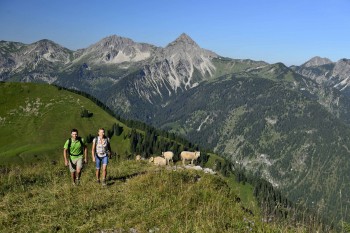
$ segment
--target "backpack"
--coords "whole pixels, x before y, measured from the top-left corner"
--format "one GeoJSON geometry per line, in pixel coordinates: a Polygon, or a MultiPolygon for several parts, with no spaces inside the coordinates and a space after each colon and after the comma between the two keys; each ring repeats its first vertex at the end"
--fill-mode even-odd
{"type": "MultiPolygon", "coordinates": [[[[105,150],[107,157],[111,151],[110,143],[110,139],[108,137],[104,136],[104,140],[105,139],[107,140],[107,144],[105,150]]],[[[96,136],[95,139],[95,153],[97,156],[97,150],[98,136],[96,136]]]]}
{"type": "MultiPolygon", "coordinates": [[[[72,140],[70,137],[68,140],[68,147],[67,151],[68,149],[68,154],[71,155],[70,149],[71,147],[72,140]]],[[[81,137],[77,137],[77,139],[80,143],[82,147],[84,145],[82,141],[82,138],[81,137]]]]}

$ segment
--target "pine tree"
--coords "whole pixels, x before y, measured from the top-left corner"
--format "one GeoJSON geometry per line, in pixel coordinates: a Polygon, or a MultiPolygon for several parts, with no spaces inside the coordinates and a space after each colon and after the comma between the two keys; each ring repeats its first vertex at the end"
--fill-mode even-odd
{"type": "Polygon", "coordinates": [[[121,135],[123,131],[123,127],[119,126],[119,124],[114,124],[114,135],[119,136],[121,135]]]}

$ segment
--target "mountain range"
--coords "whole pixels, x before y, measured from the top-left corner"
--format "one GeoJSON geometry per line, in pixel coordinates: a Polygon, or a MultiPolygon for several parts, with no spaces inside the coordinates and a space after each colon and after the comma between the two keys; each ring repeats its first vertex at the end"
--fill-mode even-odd
{"type": "Polygon", "coordinates": [[[233,161],[237,167],[242,167],[267,179],[294,201],[305,203],[309,206],[338,220],[343,219],[346,214],[338,212],[340,208],[349,207],[350,179],[349,145],[350,141],[350,93],[349,88],[350,60],[344,59],[334,62],[326,58],[315,57],[301,65],[288,67],[281,63],[272,64],[262,61],[226,58],[202,48],[185,33],[163,48],[143,43],[137,43],[130,39],[113,35],[105,38],[87,48],[72,51],[48,40],[42,40],[29,45],[17,42],[0,41],[0,81],[13,82],[44,82],[83,91],[93,95],[122,117],[143,121],[186,137],[190,140],[212,149],[233,161]],[[339,191],[343,195],[339,199],[339,191]]]}

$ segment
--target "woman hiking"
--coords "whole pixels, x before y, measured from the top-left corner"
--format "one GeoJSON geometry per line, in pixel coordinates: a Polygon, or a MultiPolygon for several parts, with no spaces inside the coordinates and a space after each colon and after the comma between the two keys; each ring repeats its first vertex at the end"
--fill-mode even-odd
{"type": "Polygon", "coordinates": [[[96,165],[96,179],[99,184],[100,182],[100,175],[101,163],[102,165],[102,185],[106,185],[107,168],[108,162],[108,155],[111,154],[110,140],[109,138],[105,136],[105,130],[101,127],[98,131],[98,136],[93,139],[92,148],[92,158],[94,163],[95,161],[96,165]]]}

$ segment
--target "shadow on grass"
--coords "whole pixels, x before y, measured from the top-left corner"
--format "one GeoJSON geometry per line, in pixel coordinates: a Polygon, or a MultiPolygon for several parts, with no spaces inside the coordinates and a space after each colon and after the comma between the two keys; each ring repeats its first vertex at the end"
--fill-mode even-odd
{"type": "Polygon", "coordinates": [[[142,171],[144,172],[138,172],[131,174],[123,176],[110,176],[107,181],[107,186],[111,186],[111,185],[115,184],[116,181],[126,182],[129,179],[133,178],[137,176],[142,175],[147,173],[147,171],[142,171]]]}

